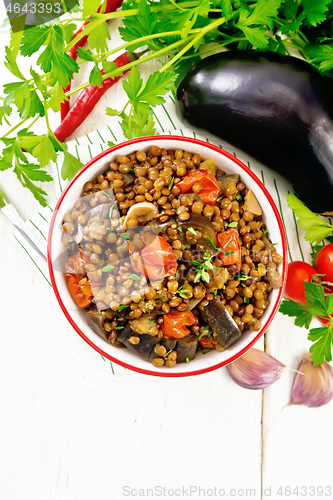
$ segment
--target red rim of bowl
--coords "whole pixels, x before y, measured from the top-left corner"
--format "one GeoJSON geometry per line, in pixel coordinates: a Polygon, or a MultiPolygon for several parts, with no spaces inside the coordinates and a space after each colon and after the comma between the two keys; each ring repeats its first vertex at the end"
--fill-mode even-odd
{"type": "Polygon", "coordinates": [[[134,139],[121,143],[102,152],[87,163],[81,168],[69,183],[61,195],[54,210],[49,229],[47,250],[48,266],[53,289],[60,306],[70,324],[85,341],[100,354],[110,360],[124,367],[143,374],[164,377],[181,377],[197,375],[212,371],[227,365],[239,358],[249,350],[259,339],[265,332],[274,318],[282,299],[284,289],[287,270],[287,245],[283,222],[274,201],[266,188],[257,176],[241,161],[231,154],[212,144],[196,139],[182,136],[168,135],[160,135],[158,136],[150,136],[134,139]],[[175,140],[196,145],[204,146],[217,152],[230,159],[245,171],[258,185],[265,195],[270,204],[278,223],[282,241],[283,253],[282,280],[283,285],[279,290],[278,298],[270,315],[256,337],[240,351],[226,360],[209,367],[189,372],[180,372],[165,371],[157,372],[139,368],[123,362],[115,358],[98,347],[89,339],[75,323],[62,300],[57,286],[53,271],[52,262],[52,250],[51,252],[53,230],[56,217],[60,207],[66,195],[70,188],[90,166],[99,160],[113,152],[125,146],[138,143],[155,141],[158,140],[175,140]]]}

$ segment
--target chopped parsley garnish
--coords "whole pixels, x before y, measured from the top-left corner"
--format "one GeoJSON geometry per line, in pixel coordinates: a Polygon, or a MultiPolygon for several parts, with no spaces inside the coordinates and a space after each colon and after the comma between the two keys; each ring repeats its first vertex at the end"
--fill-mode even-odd
{"type": "Polygon", "coordinates": [[[182,286],[178,289],[176,293],[178,293],[180,297],[184,299],[188,299],[189,290],[184,289],[184,285],[182,286]]]}
{"type": "Polygon", "coordinates": [[[222,250],[222,248],[216,247],[216,246],[211,239],[208,238],[208,240],[211,245],[217,252],[222,250]]]}
{"type": "Polygon", "coordinates": [[[238,193],[235,197],[236,200],[240,202],[242,201],[242,196],[239,194],[238,193]]]}
{"type": "Polygon", "coordinates": [[[108,265],[102,268],[102,272],[109,272],[113,270],[115,266],[111,265],[108,265]]]}
{"type": "Polygon", "coordinates": [[[141,281],[142,278],[138,276],[135,274],[131,274],[129,277],[129,279],[131,279],[135,281],[141,281]]]}
{"type": "Polygon", "coordinates": [[[187,362],[189,362],[190,361],[188,357],[186,357],[185,360],[187,362]]]}
{"type": "Polygon", "coordinates": [[[174,178],[173,176],[168,186],[168,189],[171,190],[173,186],[174,182],[174,178]]]}
{"type": "Polygon", "coordinates": [[[134,174],[135,174],[135,170],[131,168],[130,167],[129,172],[130,172],[134,174]]]}
{"type": "Polygon", "coordinates": [[[113,205],[110,207],[109,216],[110,222],[112,218],[112,213],[114,206],[113,205]]]}
{"type": "Polygon", "coordinates": [[[204,355],[210,352],[212,350],[210,349],[206,348],[208,349],[203,349],[202,352],[204,355]]]}
{"type": "Polygon", "coordinates": [[[220,196],[217,200],[217,202],[221,202],[223,200],[224,196],[220,196]]]}
{"type": "Polygon", "coordinates": [[[250,302],[249,298],[245,296],[243,298],[243,303],[247,303],[246,304],[250,302]]]}
{"type": "Polygon", "coordinates": [[[238,225],[238,221],[234,221],[228,224],[228,228],[236,228],[238,225]]]}
{"type": "Polygon", "coordinates": [[[128,305],[123,305],[119,307],[118,310],[119,311],[121,311],[126,308],[130,306],[128,305]]]}
{"type": "Polygon", "coordinates": [[[129,240],[129,233],[125,232],[127,233],[120,233],[120,235],[123,239],[128,240],[129,240]]]}
{"type": "Polygon", "coordinates": [[[197,236],[197,234],[193,227],[188,227],[187,230],[188,231],[194,235],[195,236],[197,236]]]}
{"type": "Polygon", "coordinates": [[[116,325],[115,330],[119,330],[124,329],[124,326],[117,326],[116,325]]]}

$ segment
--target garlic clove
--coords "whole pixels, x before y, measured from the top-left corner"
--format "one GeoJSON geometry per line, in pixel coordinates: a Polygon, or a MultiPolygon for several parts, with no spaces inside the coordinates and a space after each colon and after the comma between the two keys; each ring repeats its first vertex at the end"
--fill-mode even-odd
{"type": "Polygon", "coordinates": [[[232,379],[240,386],[249,389],[263,389],[269,386],[279,379],[285,367],[285,366],[273,357],[262,351],[252,348],[240,358],[227,366],[228,371],[232,379]]]}
{"type": "Polygon", "coordinates": [[[290,405],[304,405],[308,407],[319,407],[330,402],[333,397],[333,368],[325,361],[323,365],[314,365],[311,359],[305,359],[300,363],[298,371],[302,373],[296,373],[292,389],[290,405]]]}

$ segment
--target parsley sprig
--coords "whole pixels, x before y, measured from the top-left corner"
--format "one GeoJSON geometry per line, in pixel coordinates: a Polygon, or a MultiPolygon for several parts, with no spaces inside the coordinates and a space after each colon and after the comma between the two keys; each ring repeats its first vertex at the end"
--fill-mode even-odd
{"type": "Polygon", "coordinates": [[[289,299],[284,299],[279,310],[282,314],[295,317],[295,325],[297,326],[309,328],[313,316],[327,319],[327,325],[317,328],[310,329],[308,335],[308,339],[313,343],[310,349],[312,361],[316,365],[323,364],[325,360],[329,363],[332,359],[333,329],[333,318],[330,317],[333,313],[333,294],[325,295],[324,287],[317,283],[311,283],[305,282],[304,285],[307,304],[297,303],[289,299]]]}
{"type": "MultiPolygon", "coordinates": [[[[127,81],[122,83],[129,100],[121,111],[108,108],[108,113],[119,118],[126,139],[156,133],[153,108],[165,102],[165,95],[174,89],[188,70],[201,59],[201,55],[223,47],[236,46],[239,50],[250,49],[270,50],[286,54],[290,48],[294,49],[311,64],[321,71],[331,76],[333,68],[333,50],[331,28],[332,7],[330,0],[318,0],[314,2],[307,0],[265,0],[233,2],[229,0],[186,0],[179,2],[172,0],[157,0],[151,3],[144,0],[124,0],[120,11],[98,14],[99,0],[83,0],[81,4],[76,6],[76,17],[66,14],[52,23],[31,27],[20,35],[12,32],[10,46],[5,48],[5,66],[13,74],[13,81],[4,85],[4,97],[0,98],[0,124],[5,123],[7,129],[0,139],[3,151],[0,160],[0,170],[12,169],[22,184],[29,189],[42,205],[46,205],[46,192],[39,186],[39,182],[49,182],[53,179],[44,171],[49,162],[57,160],[61,151],[64,156],[61,172],[63,179],[71,179],[81,165],[80,161],[69,153],[65,145],[57,141],[50,127],[48,117],[50,110],[58,112],[63,101],[92,84],[99,85],[106,79],[121,76],[125,70],[130,70],[127,81]],[[123,43],[109,51],[106,43],[110,39],[106,21],[122,17],[123,23],[119,30],[123,43]],[[168,59],[144,84],[137,67],[153,59],[160,61],[163,56],[168,59]],[[66,92],[64,90],[77,72],[80,64],[86,65],[87,61],[92,67],[87,81],[66,92]],[[117,68],[113,60],[118,51],[145,51],[148,47],[148,52],[133,60],[121,68],[117,68]],[[79,48],[78,53],[81,60],[78,64],[68,54],[69,49],[87,35],[89,48],[79,48]],[[24,74],[19,65],[19,56],[31,58],[34,62],[29,74],[24,74]],[[45,133],[38,135],[32,132],[35,122],[40,119],[45,120],[45,133]],[[73,34],[86,19],[90,21],[72,40],[73,34]],[[11,123],[16,110],[21,121],[11,123]]],[[[319,242],[321,235],[310,230],[309,238],[319,242]]],[[[328,230],[328,225],[320,223],[321,234],[328,230]]]]}
{"type": "Polygon", "coordinates": [[[298,218],[298,224],[306,230],[305,239],[311,244],[316,242],[320,242],[326,238],[333,230],[333,226],[319,217],[318,215],[314,213],[308,208],[293,194],[288,194],[287,197],[288,204],[298,218]]]}
{"type": "Polygon", "coordinates": [[[209,283],[210,279],[209,271],[216,269],[219,269],[214,267],[211,261],[212,257],[213,257],[209,252],[205,252],[204,257],[204,262],[202,263],[195,261],[187,261],[195,266],[196,266],[196,271],[195,269],[196,274],[194,282],[197,283],[200,279],[205,282],[209,283]]]}

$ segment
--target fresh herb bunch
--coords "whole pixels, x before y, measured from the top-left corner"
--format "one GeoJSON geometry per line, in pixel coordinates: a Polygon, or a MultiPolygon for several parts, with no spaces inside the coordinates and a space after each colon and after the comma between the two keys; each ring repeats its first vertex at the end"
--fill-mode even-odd
{"type": "Polygon", "coordinates": [[[323,364],[325,360],[329,363],[332,359],[333,329],[333,319],[331,316],[333,313],[333,294],[326,295],[323,286],[317,283],[304,282],[304,286],[307,303],[298,303],[288,299],[284,299],[279,310],[282,314],[295,317],[295,325],[302,327],[309,328],[313,315],[327,320],[327,324],[322,327],[309,329],[308,339],[313,343],[310,349],[312,361],[316,365],[323,364]]]}
{"type": "Polygon", "coordinates": [[[323,219],[314,213],[293,194],[288,194],[287,197],[288,204],[298,219],[297,222],[305,231],[305,238],[312,246],[312,251],[311,255],[312,261],[312,265],[315,266],[315,263],[318,252],[325,246],[324,239],[331,243],[333,242],[333,235],[331,234],[333,230],[333,225],[323,219]]]}
{"type": "Polygon", "coordinates": [[[59,111],[61,102],[92,84],[100,85],[104,79],[122,75],[124,70],[131,69],[127,81],[123,85],[129,99],[123,110],[108,109],[108,114],[119,116],[125,137],[131,138],[155,133],[153,107],[164,102],[164,95],[175,88],[184,74],[204,55],[219,48],[272,50],[286,55],[290,48],[298,50],[301,56],[320,70],[332,76],[333,60],[332,25],[333,6],[331,0],[265,0],[236,2],[229,0],[124,0],[121,11],[107,13],[97,12],[101,0],[83,0],[82,6],[76,8],[76,18],[70,12],[49,24],[30,28],[23,32],[12,33],[10,46],[6,48],[6,59],[5,64],[16,80],[5,85],[0,110],[0,125],[3,121],[10,127],[0,139],[4,147],[0,161],[0,170],[12,169],[22,184],[30,190],[42,205],[46,204],[45,193],[35,182],[48,182],[53,179],[44,171],[50,160],[55,161],[59,152],[65,153],[61,172],[63,179],[70,179],[82,164],[66,150],[66,145],[58,141],[49,127],[48,110],[59,111]],[[79,69],[79,64],[66,53],[84,36],[88,36],[89,49],[79,48],[78,53],[81,60],[95,62],[87,82],[64,93],[64,89],[79,69]],[[119,30],[124,42],[120,47],[109,51],[107,45],[109,37],[106,20],[123,17],[123,25],[119,30]],[[144,83],[135,67],[149,60],[166,56],[168,61],[144,83]],[[149,53],[118,69],[111,58],[117,51],[148,49],[149,53]],[[29,57],[37,53],[37,62],[28,75],[21,73],[18,55],[29,57]],[[37,137],[30,129],[39,118],[45,119],[46,133],[37,137]],[[10,120],[13,106],[17,108],[21,121],[11,127],[10,120]],[[89,20],[80,34],[71,40],[77,26],[89,20]]]}

